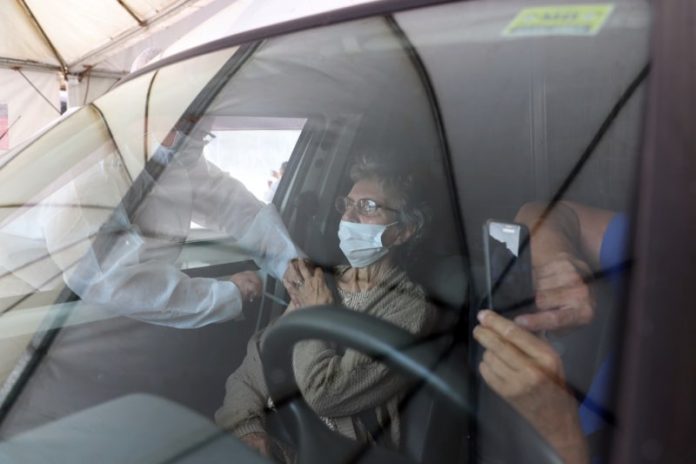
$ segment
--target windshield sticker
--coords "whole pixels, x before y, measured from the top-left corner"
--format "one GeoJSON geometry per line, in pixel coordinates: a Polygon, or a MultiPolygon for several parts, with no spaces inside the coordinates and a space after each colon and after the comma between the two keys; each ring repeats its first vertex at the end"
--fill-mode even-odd
{"type": "Polygon", "coordinates": [[[577,5],[547,6],[523,8],[503,31],[503,36],[510,37],[556,36],[594,36],[601,29],[613,10],[613,5],[607,4],[581,4],[577,5]]]}

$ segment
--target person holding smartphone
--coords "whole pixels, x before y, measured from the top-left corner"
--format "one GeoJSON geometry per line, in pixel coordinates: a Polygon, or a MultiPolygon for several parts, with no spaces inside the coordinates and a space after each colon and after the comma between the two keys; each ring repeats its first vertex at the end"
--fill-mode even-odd
{"type": "Polygon", "coordinates": [[[580,403],[568,388],[561,359],[550,343],[534,334],[546,330],[571,329],[588,323],[595,317],[595,302],[587,282],[591,268],[605,272],[616,286],[620,286],[627,255],[628,221],[626,215],[569,202],[560,202],[543,218],[547,206],[536,203],[524,204],[514,219],[531,230],[531,248],[534,273],[536,311],[516,316],[513,322],[492,311],[485,310],[478,313],[479,325],[474,329],[473,336],[485,350],[479,368],[483,381],[533,426],[554,448],[566,463],[587,463],[591,454],[586,437],[606,428],[606,420],[594,411],[606,407],[613,368],[611,353],[596,373],[584,401],[580,403]]]}

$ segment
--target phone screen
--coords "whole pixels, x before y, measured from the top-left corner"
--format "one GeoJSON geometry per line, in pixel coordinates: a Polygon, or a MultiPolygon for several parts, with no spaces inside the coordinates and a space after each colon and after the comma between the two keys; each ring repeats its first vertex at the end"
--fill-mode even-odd
{"type": "Polygon", "coordinates": [[[488,221],[484,227],[484,238],[486,257],[488,302],[490,308],[498,312],[513,315],[529,311],[533,308],[534,296],[532,278],[531,257],[526,226],[520,224],[492,221],[488,221]]]}

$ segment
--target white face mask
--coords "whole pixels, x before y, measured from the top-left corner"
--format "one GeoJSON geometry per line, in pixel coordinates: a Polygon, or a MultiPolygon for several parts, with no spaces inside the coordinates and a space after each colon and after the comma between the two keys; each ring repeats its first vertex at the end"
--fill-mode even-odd
{"type": "Polygon", "coordinates": [[[387,225],[355,223],[342,220],[339,225],[338,235],[340,242],[340,248],[348,260],[351,266],[357,268],[366,267],[382,258],[389,252],[389,248],[383,245],[382,240],[382,235],[389,226],[396,224],[396,222],[387,225]]]}

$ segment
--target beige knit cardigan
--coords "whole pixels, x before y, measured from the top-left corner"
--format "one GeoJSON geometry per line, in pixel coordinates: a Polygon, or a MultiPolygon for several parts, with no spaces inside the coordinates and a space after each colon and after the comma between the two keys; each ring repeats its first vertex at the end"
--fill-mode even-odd
{"type": "MultiPolygon", "coordinates": [[[[311,340],[297,343],[293,355],[293,366],[298,385],[307,403],[331,428],[350,438],[362,441],[370,440],[356,414],[373,409],[380,424],[388,424],[392,443],[399,445],[399,430],[398,401],[406,381],[381,364],[358,352],[350,349],[341,352],[330,342],[311,340]]],[[[352,293],[339,290],[343,305],[350,309],[366,313],[390,322],[418,336],[429,332],[435,323],[435,311],[426,301],[422,288],[411,282],[403,271],[393,267],[384,274],[379,284],[367,291],[352,293]]],[[[240,438],[249,433],[264,431],[264,419],[269,403],[268,390],[263,376],[258,343],[264,334],[260,331],[252,337],[248,344],[246,356],[241,365],[227,380],[224,403],[214,416],[218,425],[232,432],[240,438]]]]}

